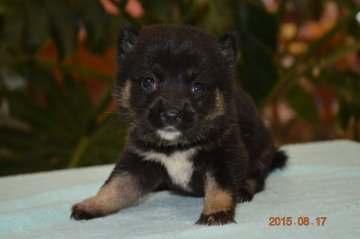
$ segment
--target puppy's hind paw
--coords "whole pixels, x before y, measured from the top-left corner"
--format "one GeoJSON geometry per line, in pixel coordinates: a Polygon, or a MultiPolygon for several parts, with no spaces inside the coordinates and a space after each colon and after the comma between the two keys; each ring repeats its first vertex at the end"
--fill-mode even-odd
{"type": "Polygon", "coordinates": [[[213,226],[214,225],[222,225],[232,223],[236,223],[236,221],[234,219],[234,212],[230,210],[228,211],[222,211],[214,213],[208,214],[201,214],[200,218],[199,219],[196,223],[196,224],[201,225],[213,226]]]}
{"type": "Polygon", "coordinates": [[[239,203],[248,202],[252,201],[252,200],[254,196],[254,194],[250,192],[243,190],[241,191],[240,191],[236,197],[236,201],[239,203]]]}
{"type": "Polygon", "coordinates": [[[70,218],[76,220],[89,220],[100,216],[102,215],[97,215],[87,210],[86,211],[86,207],[82,207],[81,204],[77,204],[72,207],[72,212],[70,218]]]}

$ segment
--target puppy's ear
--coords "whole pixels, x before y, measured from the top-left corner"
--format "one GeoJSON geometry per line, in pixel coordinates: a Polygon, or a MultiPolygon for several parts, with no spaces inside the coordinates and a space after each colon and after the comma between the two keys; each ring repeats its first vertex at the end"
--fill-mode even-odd
{"type": "Polygon", "coordinates": [[[235,32],[229,32],[224,34],[218,38],[218,44],[220,47],[221,51],[227,62],[233,65],[235,65],[237,60],[238,50],[238,42],[239,42],[238,38],[238,34],[235,32]]]}
{"type": "Polygon", "coordinates": [[[121,29],[118,36],[117,45],[117,53],[118,59],[122,59],[128,52],[130,52],[136,43],[138,35],[138,30],[129,23],[125,23],[121,29]]]}

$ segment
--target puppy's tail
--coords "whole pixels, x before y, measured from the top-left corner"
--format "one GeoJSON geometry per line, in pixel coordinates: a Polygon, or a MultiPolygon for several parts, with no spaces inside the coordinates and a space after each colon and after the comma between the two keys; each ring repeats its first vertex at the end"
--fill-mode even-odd
{"type": "Polygon", "coordinates": [[[272,171],[278,168],[280,169],[285,168],[288,157],[285,153],[284,151],[278,150],[275,153],[275,154],[270,166],[270,171],[272,171]]]}

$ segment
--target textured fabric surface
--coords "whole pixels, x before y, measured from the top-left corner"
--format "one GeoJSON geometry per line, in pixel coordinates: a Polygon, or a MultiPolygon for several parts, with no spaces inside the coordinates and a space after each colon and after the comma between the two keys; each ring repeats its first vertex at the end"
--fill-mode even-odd
{"type": "Polygon", "coordinates": [[[194,225],[200,214],[203,204],[203,198],[184,197],[166,191],[149,194],[140,204],[107,217],[82,222],[70,220],[70,209],[73,204],[87,197],[94,195],[112,170],[112,165],[7,177],[0,178],[0,238],[146,238],[150,239],[159,238],[227,238],[271,238],[277,239],[300,238],[315,238],[319,239],[340,238],[360,238],[360,144],[342,140],[307,144],[289,145],[282,148],[290,155],[289,165],[285,170],[273,172],[267,180],[266,190],[256,195],[252,202],[237,205],[235,224],[218,227],[210,227],[194,225]],[[307,217],[311,220],[308,226],[293,225],[289,226],[269,226],[269,217],[292,217],[293,223],[297,223],[299,217],[307,217]],[[316,217],[328,217],[324,226],[316,226],[316,217]]]}

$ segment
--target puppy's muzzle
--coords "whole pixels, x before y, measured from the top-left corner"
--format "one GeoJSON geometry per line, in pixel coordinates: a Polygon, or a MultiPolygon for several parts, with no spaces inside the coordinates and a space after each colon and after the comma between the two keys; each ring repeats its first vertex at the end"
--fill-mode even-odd
{"type": "Polygon", "coordinates": [[[185,130],[191,128],[193,124],[194,120],[194,116],[195,112],[192,109],[190,103],[187,99],[178,98],[174,99],[174,98],[168,99],[170,98],[159,97],[151,107],[149,110],[148,119],[151,124],[158,129],[171,128],[179,130],[185,130]]]}
{"type": "Polygon", "coordinates": [[[182,116],[181,112],[177,109],[170,109],[160,112],[160,117],[164,124],[166,124],[172,126],[176,126],[180,124],[182,120],[182,116]]]}

